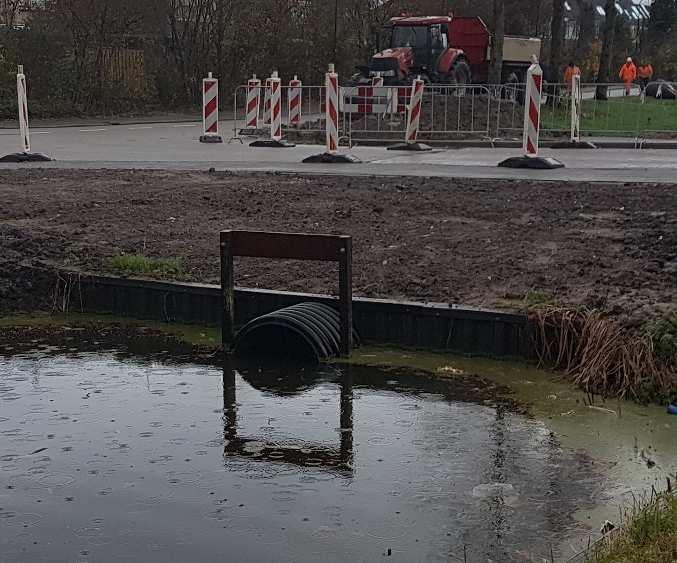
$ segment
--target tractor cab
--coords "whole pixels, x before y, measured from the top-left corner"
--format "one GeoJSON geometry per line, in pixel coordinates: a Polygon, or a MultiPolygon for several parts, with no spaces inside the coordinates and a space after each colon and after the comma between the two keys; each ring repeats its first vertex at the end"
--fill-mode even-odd
{"type": "Polygon", "coordinates": [[[449,45],[449,26],[452,18],[440,17],[403,17],[392,19],[389,27],[390,49],[411,48],[414,67],[422,69],[434,69],[439,58],[449,45]]]}
{"type": "Polygon", "coordinates": [[[428,82],[465,83],[470,82],[470,71],[462,51],[451,47],[450,35],[452,20],[452,16],[425,16],[417,17],[403,16],[391,19],[386,28],[386,32],[388,48],[374,55],[368,67],[358,67],[364,78],[370,78],[378,75],[384,78],[386,84],[407,84],[419,74],[428,82]]]}

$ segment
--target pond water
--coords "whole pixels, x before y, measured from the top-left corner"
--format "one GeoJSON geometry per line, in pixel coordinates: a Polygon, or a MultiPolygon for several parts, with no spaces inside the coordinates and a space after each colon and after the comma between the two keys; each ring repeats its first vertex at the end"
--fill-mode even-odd
{"type": "Polygon", "coordinates": [[[351,561],[537,561],[566,558],[565,541],[587,532],[573,517],[575,510],[594,506],[605,478],[586,455],[567,450],[543,423],[492,404],[491,398],[471,402],[450,383],[426,378],[410,370],[339,366],[277,370],[237,365],[222,367],[178,362],[150,355],[132,355],[123,350],[90,351],[40,345],[34,351],[0,357],[0,562],[142,561],[146,562],[279,561],[312,562],[351,561]]]}

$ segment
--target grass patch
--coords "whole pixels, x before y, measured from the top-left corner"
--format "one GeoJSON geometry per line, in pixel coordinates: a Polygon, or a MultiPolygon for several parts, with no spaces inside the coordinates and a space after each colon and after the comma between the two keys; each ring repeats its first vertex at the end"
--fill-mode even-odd
{"type": "Polygon", "coordinates": [[[526,293],[524,301],[526,305],[529,310],[542,307],[548,305],[552,305],[554,302],[553,297],[547,292],[539,290],[531,290],[526,293]]]}
{"type": "Polygon", "coordinates": [[[126,274],[149,274],[172,275],[180,275],[183,271],[183,266],[180,258],[153,258],[137,254],[124,254],[112,257],[109,261],[109,267],[114,270],[126,274]]]}
{"type": "Polygon", "coordinates": [[[651,337],[656,355],[666,361],[674,362],[677,357],[677,316],[669,318],[662,319],[649,325],[648,332],[651,337]]]}
{"type": "Polygon", "coordinates": [[[591,563],[671,563],[677,560],[677,498],[671,493],[652,494],[648,502],[638,503],[630,510],[626,514],[622,530],[612,538],[609,544],[597,548],[590,559],[591,563]]]}
{"type": "MultiPolygon", "coordinates": [[[[610,98],[606,101],[590,100],[584,100],[582,106],[581,130],[583,134],[591,135],[604,133],[620,136],[634,135],[638,133],[648,136],[659,133],[677,133],[677,100],[658,100],[654,98],[647,98],[643,105],[639,97],[610,98]]],[[[557,106],[547,105],[542,108],[542,123],[541,127],[545,130],[562,131],[570,131],[570,113],[569,101],[568,100],[557,106]]]]}

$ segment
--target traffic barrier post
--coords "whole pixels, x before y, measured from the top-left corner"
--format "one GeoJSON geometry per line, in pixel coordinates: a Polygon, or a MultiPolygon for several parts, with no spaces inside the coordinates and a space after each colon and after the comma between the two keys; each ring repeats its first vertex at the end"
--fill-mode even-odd
{"type": "Polygon", "coordinates": [[[581,141],[581,125],[582,103],[583,97],[582,92],[580,75],[573,75],[570,87],[570,118],[571,124],[569,141],[557,142],[552,145],[552,148],[558,149],[571,148],[585,148],[592,149],[597,148],[592,142],[586,141],[581,141]]]}
{"type": "Polygon", "coordinates": [[[294,79],[289,82],[288,99],[288,121],[290,126],[298,127],[301,123],[302,101],[302,82],[294,75],[294,79]]]}
{"type": "Polygon", "coordinates": [[[580,75],[576,74],[572,77],[571,100],[571,134],[570,141],[573,143],[580,143],[580,126],[582,103],[582,96],[580,75]]]}
{"type": "Polygon", "coordinates": [[[534,55],[533,62],[527,73],[527,83],[525,101],[523,137],[523,149],[524,155],[520,157],[511,157],[499,163],[498,167],[540,169],[548,169],[563,168],[564,164],[553,158],[539,156],[539,141],[543,78],[543,72],[534,55]]]}
{"type": "Polygon", "coordinates": [[[328,71],[325,76],[325,103],[326,125],[326,152],[322,154],[308,157],[303,160],[304,163],[356,163],[361,161],[352,155],[339,153],[339,102],[340,96],[339,77],[335,70],[335,65],[330,63],[328,71]]]}
{"type": "Polygon", "coordinates": [[[252,130],[259,130],[261,87],[261,80],[259,80],[254,73],[252,79],[248,80],[247,87],[246,116],[246,124],[245,129],[252,130]]]}
{"type": "Polygon", "coordinates": [[[211,144],[223,142],[218,130],[219,111],[218,98],[218,80],[214,78],[210,71],[207,78],[203,79],[203,135],[198,139],[202,143],[207,143],[211,144]]]}
{"type": "Polygon", "coordinates": [[[296,145],[282,139],[282,110],[281,81],[276,70],[269,79],[270,89],[270,113],[271,117],[270,136],[270,140],[258,140],[251,143],[250,147],[275,148],[289,148],[296,145]]]}
{"type": "Polygon", "coordinates": [[[388,150],[427,151],[432,150],[430,146],[417,141],[419,130],[422,107],[423,95],[425,83],[420,76],[413,81],[411,90],[410,101],[407,113],[407,126],[404,143],[399,143],[388,148],[388,150]]]}
{"type": "Polygon", "coordinates": [[[43,153],[31,153],[29,122],[27,93],[26,82],[23,65],[19,65],[17,72],[17,93],[19,124],[20,146],[20,152],[7,155],[0,158],[0,162],[10,162],[14,163],[29,162],[42,162],[54,160],[43,153]]]}
{"type": "Polygon", "coordinates": [[[23,65],[18,66],[17,81],[17,92],[19,115],[20,145],[22,152],[26,153],[30,153],[30,137],[28,119],[28,109],[26,83],[25,76],[23,72],[23,65]]]}
{"type": "Polygon", "coordinates": [[[269,126],[271,123],[271,78],[267,78],[265,82],[264,97],[263,122],[263,126],[269,126]]]}

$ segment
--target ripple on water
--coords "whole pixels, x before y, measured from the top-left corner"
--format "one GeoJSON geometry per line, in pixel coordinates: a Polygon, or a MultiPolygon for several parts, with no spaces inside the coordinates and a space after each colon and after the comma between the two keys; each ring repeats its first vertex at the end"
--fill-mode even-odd
{"type": "Polygon", "coordinates": [[[199,471],[191,472],[183,472],[169,471],[166,475],[167,480],[170,484],[175,485],[187,485],[196,486],[201,484],[202,480],[202,475],[199,471]]]}
{"type": "Polygon", "coordinates": [[[104,546],[112,543],[112,538],[106,536],[102,527],[98,525],[93,525],[80,528],[73,531],[74,535],[90,546],[104,546]]]}

